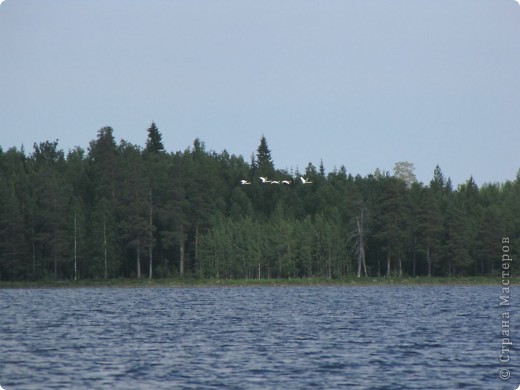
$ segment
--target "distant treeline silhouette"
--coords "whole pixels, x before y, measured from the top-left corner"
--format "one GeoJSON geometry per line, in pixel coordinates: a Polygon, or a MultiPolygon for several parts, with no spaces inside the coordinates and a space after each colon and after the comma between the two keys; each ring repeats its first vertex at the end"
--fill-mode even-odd
{"type": "Polygon", "coordinates": [[[112,127],[101,128],[86,150],[78,146],[66,153],[58,147],[58,141],[36,143],[30,155],[16,148],[0,151],[0,280],[80,279],[94,278],[191,276],[206,278],[261,278],[369,276],[436,275],[489,275],[501,272],[500,249],[502,237],[508,237],[514,258],[520,247],[520,177],[511,182],[486,184],[479,188],[471,178],[455,189],[437,165],[429,184],[418,183],[413,173],[413,163],[397,162],[394,174],[378,171],[365,177],[348,173],[344,166],[327,173],[321,162],[317,168],[310,162],[303,172],[276,169],[266,138],[262,136],[256,153],[249,162],[242,157],[223,152],[208,151],[198,138],[185,151],[165,152],[159,128],[153,122],[147,130],[146,145],[142,147],[123,141],[116,143],[112,127]]]}

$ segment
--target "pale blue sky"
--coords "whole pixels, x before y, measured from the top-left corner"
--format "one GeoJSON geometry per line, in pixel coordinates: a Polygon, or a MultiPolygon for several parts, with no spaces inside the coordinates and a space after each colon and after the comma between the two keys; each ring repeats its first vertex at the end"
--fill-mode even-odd
{"type": "Polygon", "coordinates": [[[267,138],[277,168],[305,168],[309,161],[317,166],[322,158],[327,171],[345,164],[348,172],[364,176],[378,168],[392,172],[395,161],[413,161],[419,181],[430,182],[436,163],[458,185],[473,175],[478,184],[514,179],[520,165],[520,6],[513,0],[287,0],[237,1],[217,0],[7,0],[0,5],[0,145],[4,148],[23,145],[30,153],[34,142],[58,139],[64,151],[77,145],[86,148],[101,126],[113,126],[115,136],[143,146],[150,121],[156,121],[168,151],[184,150],[198,136],[209,149],[243,155],[248,161],[263,133],[267,138]]]}

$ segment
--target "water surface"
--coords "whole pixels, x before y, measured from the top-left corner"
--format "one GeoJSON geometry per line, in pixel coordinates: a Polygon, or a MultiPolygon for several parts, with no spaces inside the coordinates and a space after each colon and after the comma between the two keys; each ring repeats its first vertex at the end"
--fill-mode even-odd
{"type": "MultiPolygon", "coordinates": [[[[14,289],[0,290],[0,384],[6,389],[85,389],[260,388],[315,388],[392,389],[408,388],[425,389],[458,388],[491,389],[516,389],[520,379],[520,365],[514,354],[507,366],[514,376],[506,382],[498,378],[501,335],[499,286],[334,287],[157,288],[14,289]]],[[[519,319],[514,312],[511,324],[518,324],[519,319]]]]}

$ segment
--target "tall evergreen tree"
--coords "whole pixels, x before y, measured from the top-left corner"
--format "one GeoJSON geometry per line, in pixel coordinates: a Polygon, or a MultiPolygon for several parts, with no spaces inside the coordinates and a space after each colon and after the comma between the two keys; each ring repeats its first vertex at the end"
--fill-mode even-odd
{"type": "Polygon", "coordinates": [[[430,188],[435,192],[437,192],[443,189],[444,189],[446,183],[445,182],[444,176],[441,169],[439,165],[436,165],[435,169],[434,170],[434,174],[433,178],[430,183],[430,188]]]}
{"type": "Polygon", "coordinates": [[[124,216],[120,224],[127,246],[135,249],[136,273],[137,278],[141,278],[142,271],[141,264],[141,257],[149,243],[147,231],[148,225],[149,197],[148,188],[146,181],[141,151],[139,147],[122,140],[119,148],[123,165],[123,176],[120,185],[121,198],[120,207],[120,213],[124,216]]]}
{"type": "Polygon", "coordinates": [[[30,248],[30,205],[32,201],[31,196],[31,184],[27,168],[27,159],[23,150],[12,148],[3,153],[0,147],[0,278],[21,279],[29,279],[32,275],[30,259],[31,259],[30,248]]]}
{"type": "Polygon", "coordinates": [[[90,142],[89,153],[90,171],[95,185],[96,197],[98,199],[105,198],[111,200],[114,208],[115,206],[118,183],[120,174],[119,167],[120,160],[118,156],[117,145],[113,133],[112,127],[103,127],[98,132],[97,139],[90,142]]]}
{"type": "Polygon", "coordinates": [[[164,146],[162,142],[162,136],[154,121],[150,126],[147,131],[148,131],[148,135],[144,152],[147,153],[157,153],[164,152],[164,146]]]}
{"type": "Polygon", "coordinates": [[[65,163],[63,151],[57,148],[58,142],[45,142],[34,145],[33,159],[35,164],[35,168],[32,179],[36,203],[35,216],[35,234],[34,239],[37,247],[45,275],[52,274],[55,279],[67,276],[66,264],[70,253],[70,241],[67,235],[68,226],[67,222],[69,210],[68,206],[72,196],[71,189],[63,174],[65,163]]]}
{"type": "Polygon", "coordinates": [[[320,161],[319,170],[319,174],[323,177],[325,177],[325,170],[322,158],[320,161]]]}
{"type": "Polygon", "coordinates": [[[273,161],[271,156],[271,152],[268,146],[268,144],[265,136],[263,134],[260,140],[260,143],[257,150],[255,163],[258,174],[258,176],[273,176],[275,170],[273,161]]]}
{"type": "Polygon", "coordinates": [[[397,258],[399,275],[402,275],[402,257],[403,245],[406,235],[407,223],[406,197],[405,182],[392,177],[381,179],[381,190],[378,202],[378,226],[376,236],[380,239],[386,255],[386,273],[387,277],[391,276],[392,262],[392,258],[397,258]]]}
{"type": "Polygon", "coordinates": [[[417,236],[418,240],[414,243],[425,253],[427,265],[427,273],[431,278],[433,269],[433,258],[440,258],[440,238],[442,231],[442,216],[440,208],[439,199],[435,195],[431,188],[423,188],[420,195],[419,207],[416,214],[417,228],[417,236]]]}

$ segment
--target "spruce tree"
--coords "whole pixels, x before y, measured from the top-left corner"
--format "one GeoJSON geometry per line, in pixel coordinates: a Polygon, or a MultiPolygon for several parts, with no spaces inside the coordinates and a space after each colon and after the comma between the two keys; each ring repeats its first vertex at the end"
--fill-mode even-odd
{"type": "Polygon", "coordinates": [[[148,136],[145,147],[144,152],[147,153],[157,153],[164,152],[164,146],[162,142],[162,136],[154,121],[150,126],[147,131],[148,131],[148,136]]]}
{"type": "Polygon", "coordinates": [[[256,158],[256,167],[260,176],[269,176],[274,174],[274,166],[271,155],[271,152],[268,146],[267,141],[264,135],[262,135],[257,151],[256,158]]]}

